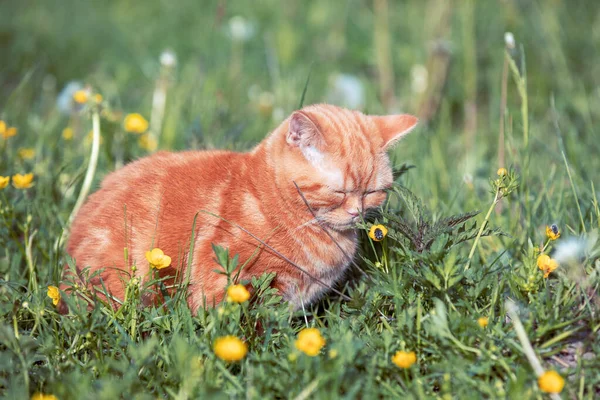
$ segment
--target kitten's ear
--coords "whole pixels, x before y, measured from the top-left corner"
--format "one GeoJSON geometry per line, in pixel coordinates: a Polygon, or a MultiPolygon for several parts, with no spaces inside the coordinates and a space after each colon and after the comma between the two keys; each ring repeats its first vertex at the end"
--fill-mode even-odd
{"type": "Polygon", "coordinates": [[[315,146],[318,141],[320,135],[320,131],[316,124],[311,120],[309,116],[301,111],[297,111],[292,114],[289,123],[289,129],[287,133],[286,140],[289,145],[296,147],[300,147],[315,146]]]}
{"type": "Polygon", "coordinates": [[[375,116],[371,117],[375,123],[383,140],[383,148],[387,149],[415,128],[418,122],[418,118],[408,114],[403,114],[401,115],[375,116]]]}

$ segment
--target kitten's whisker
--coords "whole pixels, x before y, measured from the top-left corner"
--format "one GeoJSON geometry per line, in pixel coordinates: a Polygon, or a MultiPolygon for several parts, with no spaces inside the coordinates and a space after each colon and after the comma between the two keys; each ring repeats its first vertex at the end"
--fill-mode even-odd
{"type": "Polygon", "coordinates": [[[357,263],[355,262],[353,257],[349,255],[333,237],[329,231],[322,225],[314,211],[306,199],[302,191],[295,181],[292,181],[305,204],[321,228],[330,238],[340,250],[345,257],[349,260],[352,265],[356,268],[367,278],[371,281],[371,277],[359,267],[357,263]]]}
{"type": "Polygon", "coordinates": [[[218,215],[208,211],[204,210],[199,210],[199,211],[220,219],[241,230],[256,240],[275,254],[306,275],[318,283],[344,298],[344,300],[351,301],[352,299],[348,296],[331,286],[324,282],[307,271],[292,261],[284,255],[249,231],[243,227],[236,223],[228,220],[218,215]]]}
{"type": "Polygon", "coordinates": [[[318,223],[318,219],[316,218],[312,218],[314,219],[309,220],[306,222],[300,225],[296,228],[296,230],[300,230],[300,229],[308,226],[313,225],[316,223],[318,223]]]}

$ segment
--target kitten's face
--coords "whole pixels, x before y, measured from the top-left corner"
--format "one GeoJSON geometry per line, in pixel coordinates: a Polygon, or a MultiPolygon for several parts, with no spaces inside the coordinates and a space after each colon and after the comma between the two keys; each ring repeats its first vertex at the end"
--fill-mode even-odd
{"type": "Polygon", "coordinates": [[[376,117],[331,106],[320,105],[307,108],[293,114],[290,120],[287,142],[292,151],[299,151],[302,156],[301,161],[304,165],[293,179],[298,185],[320,221],[337,230],[353,229],[367,210],[378,207],[386,200],[386,190],[392,186],[393,176],[386,150],[392,144],[416,125],[416,118],[411,116],[396,116],[376,117]]]}

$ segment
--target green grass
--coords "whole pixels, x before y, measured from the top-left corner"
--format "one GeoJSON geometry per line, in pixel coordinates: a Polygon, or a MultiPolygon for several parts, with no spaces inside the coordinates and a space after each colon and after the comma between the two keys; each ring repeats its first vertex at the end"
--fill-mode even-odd
{"type": "Polygon", "coordinates": [[[388,2],[388,31],[377,12],[386,1],[308,2],[264,0],[251,3],[184,0],[176,3],[116,1],[94,3],[74,1],[6,2],[0,6],[0,42],[5,50],[0,71],[0,119],[19,129],[17,135],[0,141],[0,176],[34,172],[34,187],[22,191],[10,185],[0,191],[0,394],[7,398],[27,398],[38,392],[69,398],[381,398],[543,398],[527,349],[530,344],[543,369],[558,371],[565,379],[564,398],[596,398],[600,388],[600,300],[599,187],[600,58],[597,1],[485,2],[388,2]],[[293,313],[267,285],[272,276],[257,277],[252,283],[259,291],[250,303],[225,305],[192,316],[181,296],[168,299],[163,307],[145,309],[133,284],[125,306],[117,312],[100,303],[90,312],[72,303],[70,315],[59,315],[46,293],[48,285],[58,285],[67,258],[61,239],[82,186],[91,152],[92,105],[63,114],[57,107],[57,95],[69,81],[80,80],[104,97],[100,122],[102,137],[94,187],[119,164],[149,154],[138,143],[139,136],[123,132],[123,115],[135,112],[155,118],[151,100],[157,85],[168,90],[159,148],[169,150],[220,148],[243,150],[258,142],[301,102],[344,101],[331,93],[338,73],[355,76],[364,86],[364,111],[383,114],[391,108],[421,115],[421,126],[391,152],[396,165],[415,165],[399,176],[399,187],[377,218],[361,224],[362,250],[358,263],[368,278],[355,271],[348,284],[337,287],[351,300],[333,294],[313,307],[293,313]],[[585,244],[580,258],[564,259],[547,279],[535,263],[541,246],[553,257],[557,248],[575,239],[585,244]],[[225,363],[212,352],[213,340],[226,334],[243,338],[250,350],[242,362],[225,363]],[[328,343],[317,357],[308,357],[293,346],[299,331],[307,325],[318,328],[328,343]],[[229,29],[231,18],[239,14],[253,25],[253,34],[245,41],[232,40],[229,29]],[[406,370],[390,361],[397,350],[416,351],[417,363],[406,370]],[[429,73],[427,91],[414,91],[414,65],[425,66],[429,73]],[[374,222],[386,225],[390,231],[383,242],[371,242],[365,233],[374,222]],[[179,58],[176,68],[160,68],[159,55],[169,47],[179,58]],[[520,334],[506,312],[514,300],[524,331],[520,334]],[[478,210],[479,216],[453,226],[446,218],[478,210]],[[391,71],[393,86],[392,104],[379,87],[391,71]],[[544,228],[556,222],[562,237],[548,243],[544,228]],[[502,37],[507,30],[515,34],[516,48],[507,50],[502,37]],[[18,155],[22,147],[36,150],[32,160],[18,155]],[[498,181],[497,168],[508,168],[511,175],[498,181]],[[60,135],[67,126],[75,132],[70,141],[60,135]],[[488,316],[489,326],[481,329],[476,320],[488,316]],[[496,192],[504,196],[494,204],[496,192]]]}

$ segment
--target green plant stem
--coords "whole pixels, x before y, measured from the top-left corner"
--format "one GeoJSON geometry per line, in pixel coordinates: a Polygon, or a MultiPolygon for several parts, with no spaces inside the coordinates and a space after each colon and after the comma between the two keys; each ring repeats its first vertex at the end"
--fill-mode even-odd
{"type": "Polygon", "coordinates": [[[34,238],[37,233],[37,230],[34,230],[29,236],[28,231],[29,225],[28,223],[25,235],[25,250],[26,260],[30,274],[30,278],[29,281],[31,288],[34,293],[37,293],[38,289],[38,285],[35,271],[33,263],[32,248],[32,243],[34,238]]]}
{"type": "Polygon", "coordinates": [[[570,168],[565,154],[563,150],[562,154],[563,158],[567,171],[571,187],[573,192],[575,203],[576,203],[580,219],[580,220],[584,233],[587,233],[581,209],[579,203],[579,198],[578,200],[577,194],[570,170],[570,168]]]}
{"type": "MultiPolygon", "coordinates": [[[[512,321],[515,331],[523,349],[523,351],[538,378],[543,375],[545,371],[536,355],[534,350],[527,336],[527,334],[518,315],[517,307],[513,301],[509,299],[506,304],[506,309],[508,314],[512,321]]],[[[550,396],[555,400],[559,400],[562,398],[557,394],[551,394],[550,396]]]]}
{"type": "Polygon", "coordinates": [[[491,205],[479,230],[471,249],[469,254],[467,263],[464,269],[466,271],[469,269],[471,261],[477,246],[485,228],[494,209],[500,198],[499,196],[500,190],[499,187],[496,191],[494,199],[491,205]]]}
{"type": "Polygon", "coordinates": [[[95,108],[92,115],[93,133],[92,146],[89,163],[81,190],[75,205],[69,217],[65,234],[61,239],[67,237],[72,223],[79,210],[83,204],[90,190],[94,178],[98,160],[100,143],[100,117],[98,108],[95,108]]]}
{"type": "Polygon", "coordinates": [[[451,334],[448,336],[453,343],[458,347],[464,351],[473,353],[477,355],[477,356],[481,355],[481,351],[480,350],[466,345],[461,342],[455,337],[451,334]]]}

